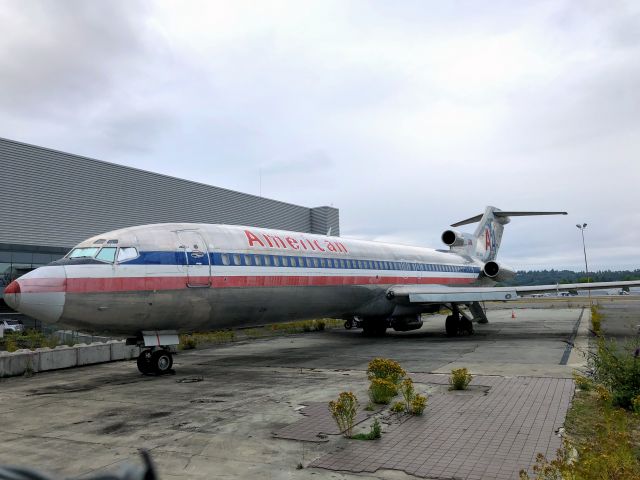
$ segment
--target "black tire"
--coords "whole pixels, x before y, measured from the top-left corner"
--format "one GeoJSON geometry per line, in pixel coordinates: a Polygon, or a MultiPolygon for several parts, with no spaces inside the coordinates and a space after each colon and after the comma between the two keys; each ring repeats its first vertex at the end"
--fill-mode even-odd
{"type": "Polygon", "coordinates": [[[472,322],[468,319],[466,318],[462,318],[459,326],[460,330],[470,335],[474,333],[474,330],[472,322]]]}
{"type": "Polygon", "coordinates": [[[369,337],[380,337],[385,335],[388,327],[386,320],[364,320],[362,323],[363,335],[369,337]]]}
{"type": "Polygon", "coordinates": [[[159,374],[164,374],[169,372],[173,364],[172,354],[166,350],[157,350],[152,353],[151,359],[151,363],[154,373],[159,374]]]}
{"type": "Polygon", "coordinates": [[[153,373],[153,370],[151,360],[152,353],[148,350],[146,350],[141,352],[137,358],[137,365],[138,369],[141,373],[146,375],[153,373]]]}
{"type": "Polygon", "coordinates": [[[348,320],[344,322],[344,328],[348,330],[352,328],[353,327],[353,323],[352,320],[348,320]]]}
{"type": "Polygon", "coordinates": [[[458,321],[455,316],[451,315],[450,315],[446,317],[445,325],[445,329],[447,336],[457,336],[458,332],[458,321]]]}

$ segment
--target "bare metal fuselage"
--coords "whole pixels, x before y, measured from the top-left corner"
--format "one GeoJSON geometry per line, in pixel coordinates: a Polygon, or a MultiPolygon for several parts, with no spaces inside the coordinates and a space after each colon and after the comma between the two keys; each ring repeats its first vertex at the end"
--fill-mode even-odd
{"type": "Polygon", "coordinates": [[[194,224],[157,224],[119,230],[92,237],[75,248],[106,248],[135,249],[136,257],[105,262],[99,259],[67,258],[21,277],[16,291],[5,293],[5,299],[14,308],[40,319],[76,329],[130,335],[143,330],[199,331],[321,317],[386,317],[420,311],[420,307],[403,307],[385,297],[390,286],[422,284],[457,285],[475,283],[478,279],[483,263],[468,256],[430,249],[247,227],[194,224]]]}

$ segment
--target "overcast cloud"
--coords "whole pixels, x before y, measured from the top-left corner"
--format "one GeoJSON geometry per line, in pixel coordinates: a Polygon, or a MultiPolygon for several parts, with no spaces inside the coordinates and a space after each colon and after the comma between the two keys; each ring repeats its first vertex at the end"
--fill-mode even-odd
{"type": "Polygon", "coordinates": [[[308,206],[331,205],[340,208],[342,236],[438,247],[440,234],[450,223],[480,213],[487,204],[507,210],[568,210],[568,217],[515,218],[507,228],[500,257],[515,268],[583,268],[582,245],[576,223],[588,222],[586,237],[591,269],[640,268],[640,161],[640,4],[629,1],[562,2],[310,1],[71,1],[0,0],[0,136],[211,184],[308,206]]]}

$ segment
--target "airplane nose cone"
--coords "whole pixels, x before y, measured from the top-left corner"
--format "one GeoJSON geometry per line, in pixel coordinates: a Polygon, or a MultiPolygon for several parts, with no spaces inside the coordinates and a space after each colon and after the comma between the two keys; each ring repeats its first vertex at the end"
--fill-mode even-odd
{"type": "Polygon", "coordinates": [[[5,288],[4,293],[4,299],[7,305],[12,309],[17,310],[19,303],[21,290],[18,281],[13,281],[5,288]]]}
{"type": "Polygon", "coordinates": [[[65,302],[66,288],[66,273],[63,266],[46,266],[38,268],[14,281],[4,290],[4,300],[11,308],[36,319],[49,323],[54,323],[61,317],[65,302]]]}

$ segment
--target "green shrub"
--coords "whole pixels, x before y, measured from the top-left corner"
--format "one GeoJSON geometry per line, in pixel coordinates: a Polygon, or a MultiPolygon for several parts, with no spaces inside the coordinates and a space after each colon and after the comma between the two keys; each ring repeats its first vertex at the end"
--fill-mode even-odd
{"type": "Polygon", "coordinates": [[[602,316],[599,312],[597,306],[593,305],[592,307],[591,305],[591,318],[592,328],[593,330],[597,335],[601,335],[601,324],[602,316]]]}
{"type": "Polygon", "coordinates": [[[15,335],[11,335],[6,337],[5,346],[7,352],[13,352],[17,351],[18,347],[17,342],[14,336],[15,335]]]}
{"type": "Polygon", "coordinates": [[[406,408],[405,402],[399,401],[393,404],[390,410],[394,413],[401,413],[405,412],[406,408]]]}
{"type": "Polygon", "coordinates": [[[453,369],[449,378],[450,390],[466,390],[473,377],[466,368],[461,368],[459,369],[453,369]]]}
{"type": "Polygon", "coordinates": [[[369,362],[367,372],[368,380],[379,379],[385,379],[391,382],[397,387],[406,375],[406,371],[402,368],[398,362],[390,359],[379,358],[375,358],[369,362]]]}
{"type": "Polygon", "coordinates": [[[372,378],[369,389],[369,395],[372,402],[378,404],[389,404],[392,398],[398,394],[396,385],[389,380],[380,378],[372,378]]]}
{"type": "Polygon", "coordinates": [[[575,383],[577,387],[584,391],[590,391],[594,388],[594,384],[592,380],[574,371],[572,374],[575,383]]]}
{"type": "Polygon", "coordinates": [[[197,346],[197,341],[195,337],[191,335],[181,335],[179,336],[180,342],[180,348],[183,350],[195,349],[197,346]]]}
{"type": "Polygon", "coordinates": [[[608,341],[603,338],[598,338],[597,353],[589,357],[589,363],[594,373],[595,381],[605,387],[610,392],[613,405],[628,409],[632,409],[632,400],[640,394],[640,347],[640,340],[634,340],[621,347],[614,341],[608,341]]]}
{"type": "Polygon", "coordinates": [[[329,409],[333,417],[336,422],[341,433],[343,433],[345,437],[350,438],[352,434],[356,416],[357,414],[358,402],[356,396],[351,392],[344,392],[340,393],[337,401],[329,401],[329,409]]]}
{"type": "Polygon", "coordinates": [[[427,403],[427,397],[419,394],[416,394],[412,399],[410,412],[414,415],[422,415],[426,407],[427,403]]]}

